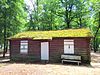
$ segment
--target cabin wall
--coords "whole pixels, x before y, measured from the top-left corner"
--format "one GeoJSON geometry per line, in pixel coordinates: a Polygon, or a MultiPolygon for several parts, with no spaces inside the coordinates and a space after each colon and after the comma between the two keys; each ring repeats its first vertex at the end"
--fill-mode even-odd
{"type": "Polygon", "coordinates": [[[14,40],[10,41],[10,50],[11,56],[12,58],[15,54],[16,55],[20,53],[19,51],[20,45],[20,41],[18,40],[14,40]]]}
{"type": "MultiPolygon", "coordinates": [[[[89,42],[90,44],[90,39],[84,38],[56,38],[48,41],[49,43],[49,61],[52,62],[61,62],[61,54],[64,54],[64,39],[74,39],[74,46],[75,52],[74,50],[75,54],[77,54],[82,56],[82,62],[86,62],[86,63],[90,62],[90,49],[89,42]]],[[[40,61],[41,59],[41,42],[42,42],[44,41],[40,41],[28,40],[29,44],[28,50],[28,54],[20,54],[20,41],[23,39],[18,39],[20,40],[11,40],[10,43],[11,44],[10,47],[11,45],[10,49],[11,47],[10,51],[11,55],[11,59],[15,60],[19,60],[20,58],[21,62],[23,60],[27,60],[31,59],[33,61],[40,61]]]]}
{"type": "Polygon", "coordinates": [[[64,40],[62,39],[52,39],[54,40],[50,41],[50,47],[49,45],[50,49],[49,53],[50,51],[50,62],[61,62],[61,54],[63,54],[64,50],[64,40]]]}
{"type": "Polygon", "coordinates": [[[86,63],[90,63],[91,59],[90,58],[90,39],[86,38],[79,38],[81,39],[76,38],[75,40],[74,38],[74,42],[75,54],[81,55],[82,57],[82,62],[86,63]]]}
{"type": "MultiPolygon", "coordinates": [[[[10,43],[11,44],[10,47],[10,56],[11,60],[18,61],[40,61],[40,48],[41,50],[40,45],[40,41],[38,41],[28,40],[28,53],[26,54],[20,54],[20,43],[21,39],[17,40],[11,40],[10,43]]],[[[28,39],[23,39],[26,40],[28,39]]]]}
{"type": "Polygon", "coordinates": [[[37,41],[29,40],[29,45],[28,49],[29,47],[28,51],[28,55],[34,58],[32,60],[36,61],[40,61],[41,57],[41,53],[40,49],[41,51],[41,46],[40,41],[37,41]]]}
{"type": "Polygon", "coordinates": [[[60,57],[61,59],[61,54],[64,54],[64,39],[68,39],[73,39],[74,41],[74,53],[82,56],[82,62],[85,63],[89,63],[91,61],[90,58],[90,39],[88,38],[65,38],[63,39],[59,38],[58,39],[54,39],[51,41],[50,42],[50,62],[60,62],[61,61],[60,57]]]}

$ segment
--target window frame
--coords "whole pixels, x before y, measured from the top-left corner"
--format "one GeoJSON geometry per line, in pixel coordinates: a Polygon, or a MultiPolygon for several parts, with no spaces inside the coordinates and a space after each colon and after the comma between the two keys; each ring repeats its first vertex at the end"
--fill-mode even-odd
{"type": "Polygon", "coordinates": [[[20,43],[20,54],[28,54],[28,40],[21,40],[20,43]]]}
{"type": "Polygon", "coordinates": [[[75,39],[64,39],[64,54],[74,54],[75,52],[75,47],[74,44],[75,46],[74,40],[75,39]],[[65,47],[67,46],[71,46],[68,48],[73,48],[73,49],[72,53],[70,50],[72,49],[69,50],[66,50],[65,47]],[[71,47],[72,46],[74,47],[71,47]],[[69,51],[69,52],[68,53],[68,51],[69,51]]]}

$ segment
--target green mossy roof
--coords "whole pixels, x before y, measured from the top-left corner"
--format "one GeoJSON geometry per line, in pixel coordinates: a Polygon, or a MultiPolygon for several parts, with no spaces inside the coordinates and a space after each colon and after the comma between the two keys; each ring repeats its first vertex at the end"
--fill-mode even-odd
{"type": "Polygon", "coordinates": [[[66,29],[68,30],[64,30],[50,31],[28,31],[19,33],[7,39],[11,39],[22,38],[30,38],[35,40],[36,39],[51,39],[55,37],[92,37],[92,35],[89,29],[66,29]]]}

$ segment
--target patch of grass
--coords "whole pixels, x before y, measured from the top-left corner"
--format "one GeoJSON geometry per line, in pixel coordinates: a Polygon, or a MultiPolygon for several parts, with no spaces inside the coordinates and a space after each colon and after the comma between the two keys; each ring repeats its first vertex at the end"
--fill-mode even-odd
{"type": "Polygon", "coordinates": [[[0,67],[8,65],[8,63],[0,63],[0,67]]]}
{"type": "Polygon", "coordinates": [[[50,31],[29,31],[16,34],[16,35],[9,38],[7,39],[20,38],[30,38],[35,40],[36,39],[51,39],[55,37],[92,37],[92,34],[90,30],[88,29],[83,28],[81,29],[70,29],[64,30],[50,31]]]}

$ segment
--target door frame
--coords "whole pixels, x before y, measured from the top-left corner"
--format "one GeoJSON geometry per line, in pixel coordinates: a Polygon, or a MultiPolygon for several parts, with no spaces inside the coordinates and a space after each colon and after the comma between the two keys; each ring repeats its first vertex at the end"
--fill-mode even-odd
{"type": "Polygon", "coordinates": [[[40,53],[41,57],[40,55],[41,58],[39,59],[44,60],[49,60],[49,42],[41,42],[41,49],[40,53]],[[43,43],[47,43],[47,49],[48,47],[47,54],[48,52],[47,57],[48,58],[42,58],[42,45],[43,43]]]}

